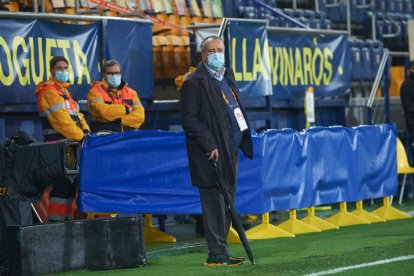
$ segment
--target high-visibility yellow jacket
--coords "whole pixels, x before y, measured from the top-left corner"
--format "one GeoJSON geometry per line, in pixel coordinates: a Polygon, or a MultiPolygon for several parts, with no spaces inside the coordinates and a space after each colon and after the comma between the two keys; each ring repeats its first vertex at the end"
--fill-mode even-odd
{"type": "Polygon", "coordinates": [[[35,94],[37,98],[37,102],[43,128],[43,133],[46,141],[65,139],[80,141],[84,138],[85,133],[90,131],[89,127],[84,118],[83,114],[79,112],[79,107],[76,101],[74,101],[68,89],[71,83],[63,83],[51,78],[47,81],[40,82],[37,86],[35,94]]]}
{"type": "Polygon", "coordinates": [[[106,80],[93,82],[87,96],[88,104],[88,109],[91,115],[91,128],[93,132],[101,130],[108,130],[120,132],[133,129],[137,129],[141,126],[145,119],[145,112],[136,91],[128,87],[126,83],[123,81],[118,89],[110,89],[106,80]]]}
{"type": "Polygon", "coordinates": [[[196,68],[191,66],[188,71],[188,72],[183,75],[180,75],[175,78],[175,83],[177,90],[177,91],[181,91],[182,87],[182,86],[184,82],[190,74],[196,70],[196,68]]]}

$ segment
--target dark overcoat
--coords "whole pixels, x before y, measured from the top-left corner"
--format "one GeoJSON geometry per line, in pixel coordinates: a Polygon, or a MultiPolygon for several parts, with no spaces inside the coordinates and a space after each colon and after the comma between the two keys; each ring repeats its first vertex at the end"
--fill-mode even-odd
{"type": "Polygon", "coordinates": [[[414,80],[407,77],[404,81],[400,89],[400,95],[403,108],[404,112],[407,113],[414,113],[414,80]]]}
{"type": "MultiPolygon", "coordinates": [[[[187,79],[183,85],[180,104],[180,111],[181,123],[185,133],[187,150],[192,184],[199,187],[216,187],[216,179],[214,168],[206,155],[216,148],[219,150],[219,154],[218,167],[228,183],[234,185],[236,177],[232,169],[233,158],[230,149],[232,138],[231,124],[227,112],[226,107],[219,84],[208,72],[202,62],[197,68],[187,79]]],[[[227,68],[224,75],[233,91],[236,97],[248,126],[248,130],[244,131],[241,148],[246,157],[253,159],[253,148],[250,127],[248,122],[246,113],[241,103],[239,91],[235,83],[233,71],[229,68],[227,68]]]]}

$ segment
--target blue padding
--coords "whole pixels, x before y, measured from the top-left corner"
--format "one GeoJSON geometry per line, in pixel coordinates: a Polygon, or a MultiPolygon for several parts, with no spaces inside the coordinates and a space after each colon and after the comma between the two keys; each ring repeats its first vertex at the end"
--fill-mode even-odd
{"type": "MultiPolygon", "coordinates": [[[[249,160],[243,156],[240,157],[237,202],[238,211],[243,214],[261,214],[269,211],[293,209],[339,202],[351,202],[359,200],[382,197],[397,193],[396,132],[395,124],[351,128],[337,127],[316,127],[300,133],[291,129],[271,130],[253,135],[254,149],[254,161],[249,160]]],[[[78,203],[80,210],[86,212],[131,212],[161,214],[200,213],[198,189],[191,186],[183,133],[174,133],[162,131],[134,131],[132,132],[103,135],[89,135],[83,145],[78,203]]]]}

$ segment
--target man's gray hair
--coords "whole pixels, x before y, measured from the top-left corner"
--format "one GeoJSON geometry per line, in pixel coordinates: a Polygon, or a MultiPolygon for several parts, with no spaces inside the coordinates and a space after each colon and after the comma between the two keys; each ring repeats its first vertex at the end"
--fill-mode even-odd
{"type": "Polygon", "coordinates": [[[111,67],[117,65],[118,65],[121,70],[121,66],[120,63],[116,60],[112,59],[107,61],[106,61],[103,66],[103,71],[101,72],[106,73],[106,69],[109,67],[111,67]]]}
{"type": "Polygon", "coordinates": [[[203,39],[203,40],[200,45],[201,52],[204,52],[205,50],[206,45],[205,45],[207,40],[213,39],[214,40],[221,40],[219,41],[223,42],[221,38],[215,35],[210,35],[212,36],[209,36],[203,39]]]}

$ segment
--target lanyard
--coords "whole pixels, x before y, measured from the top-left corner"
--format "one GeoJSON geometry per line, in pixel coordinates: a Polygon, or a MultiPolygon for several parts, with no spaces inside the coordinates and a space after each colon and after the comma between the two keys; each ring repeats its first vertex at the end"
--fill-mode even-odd
{"type": "MultiPolygon", "coordinates": [[[[68,102],[69,102],[71,109],[74,109],[72,110],[77,111],[77,109],[75,105],[74,106],[74,102],[70,94],[66,93],[66,91],[60,87],[60,86],[56,84],[57,89],[63,94],[63,97],[66,101],[65,97],[66,97],[68,102]]],[[[68,106],[65,105],[67,110],[69,109],[68,106]]]]}
{"type": "MultiPolygon", "coordinates": [[[[238,105],[237,99],[231,87],[229,86],[231,92],[234,100],[235,100],[236,106],[238,105]]],[[[229,105],[229,101],[225,95],[223,91],[221,91],[223,98],[226,104],[229,105]]]]}
{"type": "MultiPolygon", "coordinates": [[[[79,128],[81,125],[80,118],[79,118],[77,106],[76,106],[74,101],[69,93],[66,93],[66,91],[62,89],[59,85],[56,85],[57,89],[65,96],[63,97],[65,100],[65,106],[66,110],[71,110],[76,112],[76,119],[71,118],[75,121],[79,128]],[[67,102],[68,102],[70,106],[70,109],[69,107],[66,103],[67,102]],[[67,99],[65,99],[66,96],[67,99]]],[[[72,118],[72,115],[73,114],[69,113],[71,116],[72,118]]]]}
{"type": "Polygon", "coordinates": [[[115,104],[121,104],[123,105],[124,101],[123,100],[123,95],[122,90],[120,94],[121,94],[121,102],[119,103],[119,99],[120,99],[118,94],[116,93],[111,93],[111,91],[108,86],[108,89],[104,89],[106,88],[102,85],[102,89],[103,87],[104,91],[106,91],[108,95],[115,104]],[[116,95],[113,95],[114,94],[116,95]]]}

